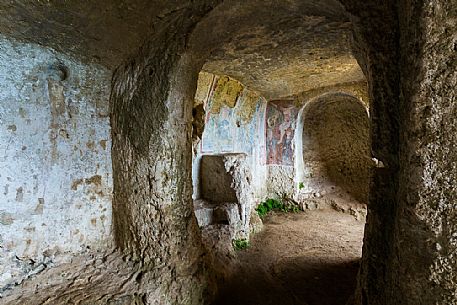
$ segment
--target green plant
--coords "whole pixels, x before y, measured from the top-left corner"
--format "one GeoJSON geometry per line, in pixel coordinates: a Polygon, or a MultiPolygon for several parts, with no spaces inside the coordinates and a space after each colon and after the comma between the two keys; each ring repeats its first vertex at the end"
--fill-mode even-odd
{"type": "Polygon", "coordinates": [[[304,188],[304,183],[303,182],[299,182],[298,187],[300,190],[304,188]]]}
{"type": "Polygon", "coordinates": [[[267,207],[262,203],[256,208],[256,210],[258,214],[261,218],[265,216],[269,211],[267,207]]]}
{"type": "Polygon", "coordinates": [[[248,240],[244,239],[235,239],[231,241],[233,242],[232,243],[233,247],[236,251],[247,249],[250,245],[248,240]]]}
{"type": "Polygon", "coordinates": [[[282,212],[293,212],[295,213],[300,211],[300,207],[299,206],[295,201],[287,197],[287,195],[283,194],[282,194],[280,199],[270,198],[261,203],[257,206],[256,210],[259,216],[262,218],[266,215],[271,211],[274,210],[278,210],[282,212]]]}
{"type": "Polygon", "coordinates": [[[281,202],[277,199],[269,198],[268,200],[267,198],[264,202],[260,203],[256,209],[256,210],[261,218],[268,214],[271,210],[276,209],[281,209],[283,206],[281,202]]]}

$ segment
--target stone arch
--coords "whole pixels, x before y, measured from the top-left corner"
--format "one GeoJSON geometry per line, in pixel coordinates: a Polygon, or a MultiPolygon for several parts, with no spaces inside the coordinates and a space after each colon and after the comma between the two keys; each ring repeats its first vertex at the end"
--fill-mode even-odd
{"type": "Polygon", "coordinates": [[[363,203],[367,203],[371,163],[369,137],[369,120],[366,107],[354,96],[343,93],[334,92],[325,94],[311,100],[300,110],[297,122],[295,142],[295,158],[296,182],[301,185],[296,189],[306,197],[318,196],[331,193],[339,193],[343,192],[363,203]]]}
{"type": "MultiPolygon", "coordinates": [[[[192,206],[192,148],[191,133],[193,97],[196,89],[198,73],[219,42],[224,42],[230,34],[235,38],[238,34],[236,27],[228,27],[227,23],[235,24],[255,19],[233,13],[230,19],[220,18],[227,11],[222,8],[197,3],[166,16],[161,22],[160,29],[134,56],[115,71],[112,84],[111,105],[111,118],[113,145],[112,152],[114,186],[113,217],[116,246],[128,257],[143,266],[143,272],[159,286],[153,289],[155,284],[149,283],[148,289],[142,292],[147,303],[157,301],[157,291],[169,287],[182,292],[178,295],[168,291],[160,295],[159,303],[170,304],[186,303],[191,304],[202,304],[214,291],[211,268],[207,264],[192,206]],[[216,23],[216,29],[208,31],[216,23]],[[211,16],[212,12],[217,10],[216,14],[211,16]],[[172,270],[172,275],[167,270],[172,270]]],[[[345,9],[339,4],[329,10],[328,18],[337,18],[335,12],[345,9]]],[[[327,8],[338,2],[330,0],[327,8]]],[[[250,7],[250,14],[256,14],[256,10],[250,7]]],[[[269,9],[266,5],[262,13],[268,13],[269,9]]],[[[307,21],[313,23],[315,19],[311,18],[307,21]]],[[[319,12],[327,11],[324,6],[319,12]]],[[[250,27],[245,24],[243,30],[250,27]]]]}
{"type": "MultiPolygon", "coordinates": [[[[161,266],[174,271],[175,277],[166,279],[163,286],[176,288],[187,293],[179,296],[164,294],[164,303],[181,303],[184,298],[191,304],[200,304],[208,281],[208,270],[203,267],[202,250],[191,209],[191,148],[190,135],[191,101],[195,90],[197,74],[216,45],[236,33],[236,28],[227,24],[237,24],[238,19],[224,19],[220,14],[214,16],[218,31],[207,30],[211,23],[200,22],[206,14],[219,4],[215,2],[210,4],[194,3],[165,17],[165,25],[133,59],[116,72],[113,84],[112,106],[114,185],[114,219],[116,227],[116,239],[118,246],[128,254],[152,267],[161,266]],[[157,242],[162,237],[169,241],[165,244],[157,247],[157,242]],[[134,123],[143,130],[132,132],[134,123]],[[197,23],[201,26],[200,30],[194,30],[197,23]],[[149,113],[153,113],[150,118],[143,118],[149,113]],[[152,93],[143,94],[153,87],[152,93]],[[152,223],[154,233],[150,235],[152,223]]],[[[398,205],[400,150],[399,120],[400,116],[400,60],[402,52],[399,47],[398,7],[393,0],[382,4],[351,0],[342,0],[345,9],[350,16],[354,31],[354,53],[368,81],[370,100],[370,115],[372,119],[372,154],[386,166],[374,172],[369,202],[374,204],[368,211],[368,225],[365,233],[363,258],[355,304],[394,304],[408,296],[393,293],[396,281],[405,277],[397,274],[395,267],[398,260],[396,243],[396,225],[400,216],[398,205]]],[[[242,13],[239,21],[257,19],[242,13]]]]}

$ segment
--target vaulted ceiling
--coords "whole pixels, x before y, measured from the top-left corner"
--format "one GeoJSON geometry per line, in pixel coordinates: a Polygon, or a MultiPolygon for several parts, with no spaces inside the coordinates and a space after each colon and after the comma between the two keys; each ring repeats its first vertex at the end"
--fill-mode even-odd
{"type": "MultiPolygon", "coordinates": [[[[331,87],[338,84],[364,81],[364,76],[351,52],[351,24],[341,5],[335,0],[257,0],[245,1],[239,0],[213,1],[203,1],[214,8],[199,23],[189,38],[189,47],[196,55],[205,57],[203,69],[209,72],[232,76],[247,86],[262,93],[267,98],[274,99],[289,96],[318,87],[331,87]]],[[[162,18],[190,5],[180,0],[154,1],[137,0],[123,1],[118,0],[82,1],[71,0],[63,1],[39,0],[27,1],[0,1],[0,33],[22,41],[28,41],[51,47],[58,51],[78,56],[88,61],[99,63],[113,69],[124,59],[130,56],[160,28],[162,18]]]]}
{"type": "Polygon", "coordinates": [[[351,23],[343,8],[338,1],[331,0],[319,1],[312,0],[304,1],[293,0],[283,1],[266,0],[262,1],[225,1],[209,14],[199,25],[194,33],[196,49],[210,47],[211,51],[203,69],[216,74],[224,74],[234,77],[249,87],[260,92],[270,100],[289,96],[315,88],[330,87],[343,83],[362,82],[366,79],[351,52],[351,23]]]}

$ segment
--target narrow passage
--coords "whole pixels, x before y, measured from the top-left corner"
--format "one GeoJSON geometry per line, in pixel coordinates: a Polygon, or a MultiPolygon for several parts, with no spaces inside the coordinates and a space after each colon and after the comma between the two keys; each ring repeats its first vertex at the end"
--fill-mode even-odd
{"type": "Polygon", "coordinates": [[[361,257],[364,223],[349,215],[332,210],[315,210],[294,214],[272,213],[264,219],[264,229],[254,236],[248,249],[237,252],[239,262],[237,272],[220,287],[221,291],[214,305],[288,305],[296,304],[305,305],[344,305],[355,289],[359,262],[361,257]]]}

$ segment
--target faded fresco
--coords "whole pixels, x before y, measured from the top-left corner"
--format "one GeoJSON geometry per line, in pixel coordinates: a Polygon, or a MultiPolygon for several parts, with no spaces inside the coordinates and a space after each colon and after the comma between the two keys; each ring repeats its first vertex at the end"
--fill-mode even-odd
{"type": "Polygon", "coordinates": [[[267,107],[265,120],[266,140],[266,164],[272,165],[294,166],[294,153],[293,142],[296,119],[298,112],[298,110],[291,101],[274,101],[268,103],[267,107]]]}
{"type": "Polygon", "coordinates": [[[216,77],[213,82],[205,108],[206,113],[204,130],[201,143],[201,153],[229,153],[234,152],[252,155],[259,140],[259,123],[258,118],[261,105],[265,104],[265,100],[261,98],[259,94],[242,87],[238,82],[227,77],[216,77]]]}
{"type": "Polygon", "coordinates": [[[202,144],[201,151],[207,153],[213,153],[234,152],[234,142],[236,127],[235,123],[233,121],[233,108],[222,107],[219,113],[215,114],[208,112],[206,117],[205,128],[202,138],[202,144]]]}
{"type": "MultiPolygon", "coordinates": [[[[249,155],[253,155],[255,147],[258,142],[258,123],[257,118],[263,101],[259,98],[254,108],[253,112],[254,114],[250,121],[246,124],[242,125],[241,124],[242,128],[237,128],[236,138],[235,145],[235,152],[243,152],[249,155]]],[[[237,125],[241,125],[239,121],[237,121],[237,125]]]]}

